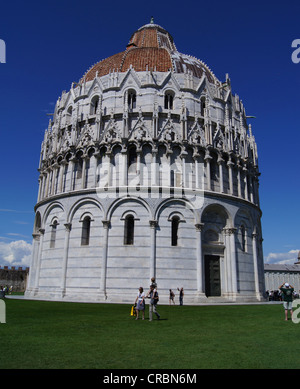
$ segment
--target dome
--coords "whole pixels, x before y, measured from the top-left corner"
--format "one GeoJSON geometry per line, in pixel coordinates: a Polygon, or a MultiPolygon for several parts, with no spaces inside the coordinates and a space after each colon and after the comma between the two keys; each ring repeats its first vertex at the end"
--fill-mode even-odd
{"type": "Polygon", "coordinates": [[[80,82],[93,80],[96,76],[101,77],[114,71],[125,72],[132,67],[137,71],[152,71],[165,72],[172,71],[176,73],[190,73],[200,79],[205,75],[210,83],[217,84],[221,84],[205,63],[191,56],[183,54],[177,51],[173,38],[166,30],[157,24],[153,24],[153,19],[150,23],[143,26],[133,33],[130,39],[125,51],[113,55],[93,65],[86,73],[80,82]]]}

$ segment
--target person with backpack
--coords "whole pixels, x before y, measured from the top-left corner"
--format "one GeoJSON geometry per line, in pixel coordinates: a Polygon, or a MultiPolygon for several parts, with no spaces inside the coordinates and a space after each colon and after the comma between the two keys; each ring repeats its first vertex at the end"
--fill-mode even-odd
{"type": "Polygon", "coordinates": [[[150,289],[146,296],[148,298],[150,298],[149,311],[149,321],[152,321],[153,313],[153,311],[159,321],[160,317],[160,316],[158,312],[157,311],[156,307],[159,300],[157,289],[155,289],[153,284],[151,284],[150,287],[150,289]]]}
{"type": "Polygon", "coordinates": [[[279,285],[279,290],[282,292],[283,304],[285,312],[285,318],[286,322],[288,319],[288,310],[290,311],[290,315],[292,319],[293,312],[292,305],[293,300],[293,296],[294,288],[288,283],[283,283],[280,287],[279,285]]]}

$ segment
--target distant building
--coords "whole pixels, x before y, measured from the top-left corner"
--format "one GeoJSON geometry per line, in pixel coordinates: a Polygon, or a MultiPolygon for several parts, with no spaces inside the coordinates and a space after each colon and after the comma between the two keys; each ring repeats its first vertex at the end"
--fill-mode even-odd
{"type": "Polygon", "coordinates": [[[8,287],[12,286],[14,292],[24,292],[27,286],[27,281],[29,272],[29,268],[16,267],[12,266],[10,269],[8,266],[1,267],[0,265],[0,287],[8,286],[8,287]]]}
{"type": "Polygon", "coordinates": [[[25,296],[60,300],[121,302],[134,300],[140,285],[148,289],[151,277],[156,276],[161,302],[168,302],[169,289],[185,288],[185,303],[241,301],[260,301],[265,290],[262,245],[261,216],[258,191],[259,172],[256,143],[242,101],[233,93],[228,75],[224,81],[220,81],[203,61],[177,51],[173,38],[167,31],[152,21],[133,33],[125,50],[101,61],[90,68],[83,77],[58,99],[41,147],[39,189],[33,235],[33,251],[29,283],[25,296]]]}
{"type": "Polygon", "coordinates": [[[277,290],[282,283],[287,282],[291,284],[294,288],[296,292],[300,292],[300,251],[298,257],[298,261],[292,265],[278,264],[264,264],[265,284],[266,290],[277,290]]]}

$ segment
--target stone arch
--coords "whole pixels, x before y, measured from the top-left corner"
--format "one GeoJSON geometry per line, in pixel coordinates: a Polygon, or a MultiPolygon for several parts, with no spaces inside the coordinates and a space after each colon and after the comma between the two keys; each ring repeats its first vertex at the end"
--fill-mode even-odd
{"type": "Polygon", "coordinates": [[[125,91],[125,103],[127,103],[127,106],[129,110],[131,110],[136,109],[137,105],[137,93],[136,91],[132,86],[125,91]],[[126,100],[127,98],[127,102],[126,100]]]}
{"type": "Polygon", "coordinates": [[[42,225],[41,223],[42,223],[41,215],[39,211],[37,211],[35,216],[34,225],[34,230],[33,228],[34,233],[39,233],[39,231],[42,225]]]}
{"type": "Polygon", "coordinates": [[[199,223],[199,216],[196,210],[193,206],[192,202],[189,201],[189,200],[182,198],[178,198],[174,197],[176,198],[168,198],[164,200],[159,204],[154,213],[154,219],[157,220],[159,219],[159,215],[161,211],[162,208],[168,205],[168,203],[178,202],[183,205],[188,209],[190,209],[193,213],[195,221],[195,224],[199,223]]]}
{"type": "MultiPolygon", "coordinates": [[[[70,210],[69,211],[67,217],[67,222],[73,223],[72,222],[73,218],[75,213],[81,206],[89,203],[94,205],[98,208],[99,208],[103,215],[104,212],[102,206],[99,202],[92,198],[89,198],[87,197],[74,203],[70,210]]],[[[88,212],[91,214],[92,216],[92,212],[88,212]]],[[[86,210],[85,212],[87,212],[86,210]]]]}
{"type": "Polygon", "coordinates": [[[61,222],[62,222],[67,219],[65,219],[65,210],[63,206],[60,202],[54,201],[56,202],[51,203],[46,209],[43,216],[42,221],[42,226],[45,226],[47,220],[49,215],[55,207],[56,208],[61,209],[62,213],[58,218],[60,221],[61,222]]]}
{"type": "MultiPolygon", "coordinates": [[[[112,216],[114,212],[121,204],[132,201],[143,206],[147,211],[149,215],[149,219],[152,219],[152,213],[151,209],[149,205],[144,199],[133,196],[131,196],[124,198],[120,198],[116,200],[111,204],[106,213],[105,218],[106,220],[110,221],[112,216]]],[[[135,215],[137,215],[136,211],[133,211],[135,215]]]]}
{"type": "Polygon", "coordinates": [[[223,219],[224,220],[226,220],[225,226],[230,227],[228,226],[233,226],[232,220],[232,216],[228,209],[224,208],[226,207],[222,205],[217,203],[211,203],[213,204],[209,204],[202,208],[200,218],[201,216],[201,222],[205,222],[204,219],[206,216],[206,215],[208,212],[213,213],[219,213],[223,219]]]}
{"type": "Polygon", "coordinates": [[[90,100],[90,113],[91,115],[95,115],[97,112],[98,107],[100,102],[100,98],[99,94],[96,94],[92,96],[90,100]]]}
{"type": "Polygon", "coordinates": [[[175,109],[174,108],[175,91],[169,88],[167,88],[164,92],[164,109],[171,110],[175,109]]]}
{"type": "MultiPolygon", "coordinates": [[[[230,256],[230,248],[226,232],[232,224],[232,219],[228,210],[222,205],[215,203],[206,206],[202,211],[201,217],[202,229],[202,233],[203,271],[204,289],[206,297],[216,297],[220,296],[225,292],[227,292],[228,279],[231,273],[229,260],[230,256]]],[[[233,231],[232,227],[230,231],[233,231]]]]}
{"type": "Polygon", "coordinates": [[[214,203],[207,206],[202,210],[201,217],[201,223],[203,223],[203,229],[202,234],[203,242],[206,244],[219,244],[224,243],[223,229],[227,228],[232,225],[232,221],[231,216],[228,210],[222,205],[214,203]],[[216,234],[218,237],[216,240],[216,234]]]}
{"type": "Polygon", "coordinates": [[[250,211],[246,208],[242,207],[243,208],[238,209],[234,217],[234,225],[237,226],[240,224],[240,220],[238,219],[243,219],[247,226],[253,228],[254,225],[252,216],[250,211]]]}
{"type": "Polygon", "coordinates": [[[237,249],[243,252],[247,253],[251,252],[251,245],[252,235],[254,231],[255,227],[254,226],[252,217],[250,212],[245,208],[240,208],[237,212],[234,219],[234,225],[236,229],[237,245],[237,249]]]}

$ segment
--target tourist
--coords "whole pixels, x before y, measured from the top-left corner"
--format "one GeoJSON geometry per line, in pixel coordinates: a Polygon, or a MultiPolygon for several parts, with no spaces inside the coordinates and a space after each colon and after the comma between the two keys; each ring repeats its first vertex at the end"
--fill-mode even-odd
{"type": "Polygon", "coordinates": [[[151,280],[151,286],[152,284],[155,290],[157,289],[157,284],[155,280],[155,277],[152,277],[151,280]]]}
{"type": "Polygon", "coordinates": [[[155,289],[153,284],[151,284],[150,287],[150,289],[146,296],[148,298],[150,298],[149,311],[149,321],[152,321],[153,311],[157,317],[157,319],[160,319],[160,316],[158,312],[157,311],[156,306],[159,300],[159,298],[157,290],[155,289]]]}
{"type": "Polygon", "coordinates": [[[141,310],[142,314],[142,320],[144,320],[145,307],[145,303],[144,298],[145,298],[145,294],[142,287],[140,287],[139,290],[139,292],[136,298],[135,302],[136,306],[136,310],[137,314],[136,319],[137,321],[139,318],[139,313],[141,310]]]}
{"type": "Polygon", "coordinates": [[[285,319],[287,322],[288,318],[288,309],[290,312],[291,317],[292,319],[293,309],[292,311],[293,294],[294,288],[288,283],[283,283],[279,288],[280,291],[282,292],[283,304],[285,311],[285,319]]]}
{"type": "Polygon", "coordinates": [[[175,306],[175,302],[174,299],[175,295],[174,293],[170,288],[169,290],[169,305],[171,305],[171,300],[175,306]]]}
{"type": "Polygon", "coordinates": [[[183,305],[183,299],[184,293],[183,286],[181,289],[177,288],[177,289],[180,293],[179,294],[179,301],[180,305],[183,305]]]}

